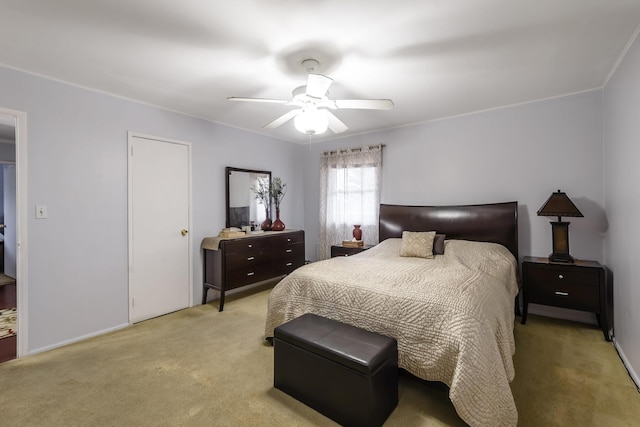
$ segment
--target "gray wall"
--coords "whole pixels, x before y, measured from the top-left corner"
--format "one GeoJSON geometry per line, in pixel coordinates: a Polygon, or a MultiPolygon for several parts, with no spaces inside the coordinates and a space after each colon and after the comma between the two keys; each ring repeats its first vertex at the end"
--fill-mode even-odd
{"type": "Polygon", "coordinates": [[[307,244],[307,255],[316,254],[315,242],[318,238],[319,159],[321,152],[328,149],[384,143],[382,203],[418,205],[468,204],[517,200],[519,204],[519,251],[521,255],[547,256],[551,251],[551,228],[548,217],[537,217],[536,213],[552,192],[558,189],[565,191],[586,217],[570,219],[570,250],[575,257],[603,261],[603,233],[608,229],[603,207],[602,128],[601,90],[585,93],[385,131],[313,144],[308,155],[305,191],[307,244]]]}
{"type": "Polygon", "coordinates": [[[604,94],[604,158],[605,204],[610,225],[605,242],[606,261],[614,274],[614,308],[615,342],[619,352],[636,383],[640,385],[640,312],[637,307],[640,297],[640,265],[638,261],[638,242],[640,238],[640,224],[637,219],[640,211],[640,191],[637,186],[640,181],[640,170],[637,165],[640,154],[640,122],[638,113],[640,109],[640,40],[636,39],[615,73],[605,87],[604,94]]]}
{"type": "Polygon", "coordinates": [[[147,106],[0,67],[1,107],[26,112],[28,129],[28,211],[26,215],[28,231],[28,352],[32,353],[116,328],[128,323],[127,186],[127,131],[191,142],[193,161],[193,297],[196,304],[201,298],[202,271],[199,244],[203,237],[217,234],[225,225],[224,167],[229,166],[273,171],[274,176],[281,176],[288,185],[288,192],[282,206],[282,216],[288,228],[304,228],[300,163],[304,152],[301,146],[147,106]],[[34,219],[35,204],[48,205],[48,219],[34,219]]]}

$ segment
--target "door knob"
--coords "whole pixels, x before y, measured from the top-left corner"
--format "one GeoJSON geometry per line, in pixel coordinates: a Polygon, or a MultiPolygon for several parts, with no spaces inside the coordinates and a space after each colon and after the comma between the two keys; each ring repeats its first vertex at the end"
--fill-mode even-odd
{"type": "Polygon", "coordinates": [[[181,232],[182,236],[184,236],[188,234],[188,230],[184,229],[182,229],[181,232]]]}

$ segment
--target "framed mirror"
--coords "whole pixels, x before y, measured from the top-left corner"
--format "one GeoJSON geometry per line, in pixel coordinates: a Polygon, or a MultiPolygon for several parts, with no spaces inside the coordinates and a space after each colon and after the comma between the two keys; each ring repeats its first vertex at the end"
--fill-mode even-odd
{"type": "Polygon", "coordinates": [[[225,167],[226,195],[226,228],[235,227],[240,228],[254,224],[258,227],[267,217],[271,218],[271,202],[266,206],[256,199],[256,195],[252,188],[259,188],[260,184],[271,187],[271,171],[266,171],[254,170],[231,167],[225,167]]]}

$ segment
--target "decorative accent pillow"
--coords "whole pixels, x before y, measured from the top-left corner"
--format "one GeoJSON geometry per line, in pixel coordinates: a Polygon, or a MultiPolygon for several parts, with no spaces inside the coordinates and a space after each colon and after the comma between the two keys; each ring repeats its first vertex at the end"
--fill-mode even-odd
{"type": "Polygon", "coordinates": [[[435,231],[429,232],[417,232],[403,231],[402,236],[402,242],[400,252],[400,256],[406,257],[410,257],[433,258],[433,245],[436,233],[435,231]]]}
{"type": "Polygon", "coordinates": [[[444,243],[446,236],[445,234],[436,234],[434,239],[433,248],[433,254],[436,255],[443,255],[444,253],[444,243]]]}

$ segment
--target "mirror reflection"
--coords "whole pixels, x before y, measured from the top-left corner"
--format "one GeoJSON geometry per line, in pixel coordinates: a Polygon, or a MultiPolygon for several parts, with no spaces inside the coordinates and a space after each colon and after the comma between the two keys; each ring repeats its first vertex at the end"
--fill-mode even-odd
{"type": "MultiPolygon", "coordinates": [[[[269,188],[271,181],[271,172],[228,167],[226,167],[226,227],[236,227],[242,229],[253,225],[254,229],[259,230],[262,222],[268,217],[270,217],[270,206],[266,206],[262,201],[256,198],[256,194],[251,188],[258,188],[262,185],[269,188]]],[[[270,205],[267,201],[266,205],[270,205]]]]}

